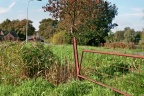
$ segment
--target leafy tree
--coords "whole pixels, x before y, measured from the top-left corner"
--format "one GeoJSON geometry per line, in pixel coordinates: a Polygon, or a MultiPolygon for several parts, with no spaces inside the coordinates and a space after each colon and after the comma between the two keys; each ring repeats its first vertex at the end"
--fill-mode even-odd
{"type": "Polygon", "coordinates": [[[52,43],[57,44],[70,44],[71,42],[71,38],[70,34],[66,34],[68,33],[64,30],[60,30],[62,31],[55,33],[52,39],[52,43]]]}
{"type": "Polygon", "coordinates": [[[120,42],[124,40],[124,31],[118,31],[114,34],[115,36],[115,41],[120,42]]]}
{"type": "Polygon", "coordinates": [[[123,30],[125,31],[124,36],[125,39],[123,39],[127,42],[134,42],[135,41],[135,37],[136,35],[134,29],[132,29],[128,27],[127,27],[123,30]]]}
{"type": "Polygon", "coordinates": [[[82,5],[84,5],[84,2],[87,0],[51,0],[48,2],[50,3],[43,7],[45,10],[46,11],[47,11],[51,12],[52,16],[56,19],[59,18],[61,20],[67,20],[68,24],[69,22],[71,26],[69,28],[73,29],[71,31],[73,34],[73,30],[75,26],[77,21],[78,21],[79,17],[82,17],[82,14],[81,16],[79,15],[83,13],[81,12],[85,12],[81,10],[82,5]]]}
{"type": "MultiPolygon", "coordinates": [[[[2,29],[3,30],[5,34],[9,32],[10,31],[16,31],[16,32],[19,36],[21,40],[25,40],[26,28],[26,19],[20,20],[22,21],[18,20],[14,20],[10,21],[11,20],[7,19],[0,24],[0,29],[2,29]]],[[[35,31],[35,29],[32,24],[33,23],[30,19],[28,25],[28,35],[32,35],[35,31]]]]}
{"type": "Polygon", "coordinates": [[[40,22],[39,31],[40,35],[44,37],[46,39],[47,39],[53,36],[53,35],[56,31],[58,20],[54,20],[49,18],[48,19],[44,19],[41,21],[40,22]]]}
{"type": "MultiPolygon", "coordinates": [[[[112,4],[108,2],[104,2],[101,4],[100,2],[101,6],[98,5],[100,4],[92,4],[94,5],[88,7],[92,8],[89,10],[92,12],[88,14],[90,15],[86,18],[84,18],[85,22],[86,23],[81,23],[79,27],[78,34],[85,34],[84,36],[87,36],[84,38],[88,38],[86,42],[87,45],[99,45],[100,43],[104,43],[105,41],[104,37],[108,36],[108,32],[110,32],[110,28],[111,29],[118,25],[116,23],[112,24],[112,21],[115,16],[117,13],[117,9],[115,5],[110,5],[112,4]]],[[[76,38],[81,38],[81,35],[77,35],[79,36],[76,38]]],[[[91,5],[90,3],[89,5],[91,5]]]]}
{"type": "Polygon", "coordinates": [[[108,36],[105,37],[106,42],[111,43],[115,41],[114,34],[113,32],[109,32],[108,36]]]}
{"type": "Polygon", "coordinates": [[[138,44],[141,39],[142,32],[141,31],[137,31],[136,33],[135,31],[135,43],[138,44]]]}
{"type": "MultiPolygon", "coordinates": [[[[22,20],[17,23],[16,24],[14,30],[15,28],[15,30],[18,34],[22,40],[25,40],[26,30],[26,21],[27,23],[26,19],[24,19],[22,20]]],[[[34,23],[30,20],[28,20],[28,34],[29,36],[34,34],[35,30],[34,26],[31,24],[34,23]]]]}
{"type": "Polygon", "coordinates": [[[79,36],[77,37],[83,41],[87,36],[88,38],[85,44],[92,45],[96,45],[100,42],[102,42],[104,41],[104,37],[108,35],[109,30],[115,26],[117,25],[111,23],[113,19],[117,13],[117,9],[115,5],[111,5],[111,3],[105,2],[102,0],[64,0],[50,0],[50,2],[44,7],[45,11],[47,11],[51,12],[52,16],[57,19],[57,18],[64,22],[66,26],[67,24],[68,26],[68,30],[71,30],[71,33],[77,36],[79,36]],[[78,35],[80,34],[86,34],[84,35],[78,35]],[[83,31],[86,30],[88,31],[83,31]],[[85,37],[80,37],[83,36],[85,37]],[[85,32],[87,33],[84,33],[85,32]]]}
{"type": "Polygon", "coordinates": [[[4,20],[0,25],[0,29],[2,29],[3,30],[5,34],[9,31],[11,31],[12,27],[11,29],[11,23],[10,25],[11,21],[8,19],[4,20]]]}

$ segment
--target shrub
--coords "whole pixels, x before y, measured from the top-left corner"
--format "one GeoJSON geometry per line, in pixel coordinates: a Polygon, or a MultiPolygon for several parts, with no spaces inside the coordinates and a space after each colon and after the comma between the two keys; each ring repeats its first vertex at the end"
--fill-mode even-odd
{"type": "Polygon", "coordinates": [[[52,39],[52,43],[55,44],[70,44],[71,42],[71,37],[73,37],[69,34],[65,32],[67,31],[61,31],[59,32],[54,34],[53,38],[52,39]]]}
{"type": "Polygon", "coordinates": [[[32,77],[37,76],[41,74],[44,74],[45,70],[50,68],[50,66],[56,63],[58,63],[59,60],[58,59],[52,52],[48,46],[43,46],[45,45],[38,43],[40,44],[32,43],[31,44],[23,47],[22,49],[22,53],[21,55],[24,62],[26,63],[25,70],[27,76],[32,77]]]}

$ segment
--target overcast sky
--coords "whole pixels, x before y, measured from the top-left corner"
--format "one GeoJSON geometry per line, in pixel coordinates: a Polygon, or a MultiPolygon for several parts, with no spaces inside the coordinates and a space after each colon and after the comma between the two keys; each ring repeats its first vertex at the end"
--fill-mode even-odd
{"type": "MultiPolygon", "coordinates": [[[[119,26],[112,30],[113,31],[119,30],[123,30],[125,27],[129,27],[134,29],[136,31],[142,31],[142,28],[144,28],[144,0],[106,0],[112,3],[110,4],[116,4],[116,5],[118,8],[118,14],[114,20],[113,22],[116,22],[119,26]]],[[[19,20],[26,19],[27,15],[27,9],[28,1],[30,0],[0,0],[0,23],[1,23],[8,18],[8,19],[12,20],[19,19],[19,20]]],[[[50,17],[48,12],[44,12],[42,8],[42,6],[47,5],[45,4],[49,1],[48,0],[36,1],[38,0],[34,0],[29,3],[29,5],[28,18],[33,21],[34,28],[35,27],[38,31],[39,22],[43,19],[48,18],[50,17]]]]}

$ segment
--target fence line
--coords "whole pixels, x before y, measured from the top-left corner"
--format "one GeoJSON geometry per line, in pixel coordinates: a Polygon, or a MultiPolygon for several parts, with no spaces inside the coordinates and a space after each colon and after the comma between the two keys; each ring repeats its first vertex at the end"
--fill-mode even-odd
{"type": "Polygon", "coordinates": [[[76,39],[74,36],[73,41],[74,51],[75,60],[76,74],[77,78],[82,78],[90,81],[106,88],[108,88],[116,92],[125,96],[138,95],[142,95],[138,93],[138,91],[142,91],[143,86],[144,88],[144,83],[143,79],[144,77],[143,73],[144,61],[144,56],[141,56],[129,54],[123,54],[111,52],[104,52],[92,50],[82,50],[82,52],[80,62],[78,62],[78,57],[76,56],[77,48],[76,39]],[[127,86],[127,88],[124,87],[127,86]],[[132,91],[134,92],[131,92],[132,91]]]}

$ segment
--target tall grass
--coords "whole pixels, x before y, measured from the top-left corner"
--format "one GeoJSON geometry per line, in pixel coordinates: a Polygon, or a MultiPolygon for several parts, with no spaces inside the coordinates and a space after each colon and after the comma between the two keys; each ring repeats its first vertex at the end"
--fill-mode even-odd
{"type": "Polygon", "coordinates": [[[13,83],[15,84],[19,82],[19,78],[23,75],[20,73],[22,73],[24,65],[24,63],[20,55],[19,55],[21,51],[21,47],[23,46],[23,43],[10,42],[4,43],[6,42],[2,42],[0,48],[1,52],[0,50],[0,82],[3,83],[13,83]]]}
{"type": "Polygon", "coordinates": [[[38,79],[32,79],[24,81],[22,81],[20,85],[14,86],[10,85],[0,84],[0,88],[1,96],[115,96],[116,93],[107,89],[104,88],[96,85],[92,83],[85,81],[79,81],[71,80],[64,84],[59,84],[58,86],[54,86],[54,85],[46,81],[41,78],[36,78],[38,79]]]}
{"type": "Polygon", "coordinates": [[[68,79],[73,78],[74,74],[74,67],[71,61],[70,63],[69,57],[63,54],[60,54],[63,51],[60,51],[59,54],[61,55],[57,55],[51,47],[43,44],[32,43],[14,42],[3,42],[0,47],[0,56],[0,82],[2,82],[8,84],[17,84],[23,80],[23,79],[36,78],[40,76],[41,76],[48,81],[57,85],[57,84],[66,82],[68,79]]]}

